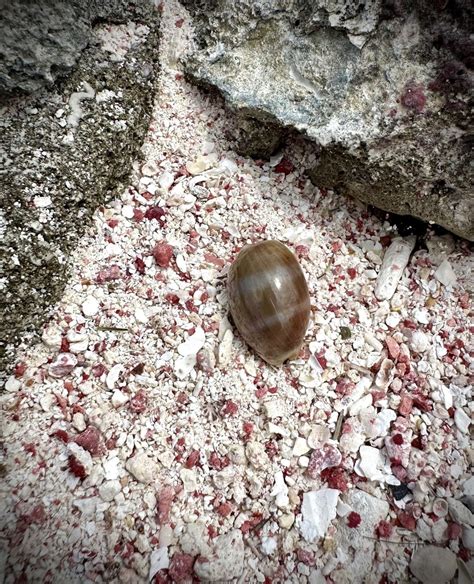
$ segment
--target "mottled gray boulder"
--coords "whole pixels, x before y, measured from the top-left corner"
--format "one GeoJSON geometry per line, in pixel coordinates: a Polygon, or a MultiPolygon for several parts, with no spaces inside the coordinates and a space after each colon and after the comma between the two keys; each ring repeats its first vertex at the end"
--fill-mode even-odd
{"type": "MultiPolygon", "coordinates": [[[[91,28],[88,44],[80,54],[75,69],[50,89],[43,88],[28,96],[20,94],[8,99],[3,95],[0,120],[0,376],[10,366],[14,348],[26,333],[34,333],[44,321],[48,309],[59,297],[67,280],[69,257],[88,224],[96,207],[114,195],[128,180],[133,160],[140,155],[140,148],[148,126],[155,93],[155,74],[158,69],[159,13],[148,0],[141,0],[132,6],[114,14],[111,20],[101,20],[91,28]]],[[[27,37],[32,23],[24,19],[16,23],[27,37]]],[[[70,10],[65,8],[66,22],[70,21],[70,10]]],[[[66,32],[61,28],[61,43],[66,32]]],[[[75,38],[75,28],[70,34],[75,38]]]]}
{"type": "Polygon", "coordinates": [[[126,0],[68,0],[41,0],[33,2],[28,0],[1,0],[0,5],[0,96],[20,91],[28,93],[53,84],[56,79],[69,73],[76,65],[83,50],[91,40],[93,25],[98,22],[122,22],[129,17],[140,21],[149,11],[148,3],[142,1],[132,4],[126,0]]]}
{"type": "MultiPolygon", "coordinates": [[[[390,212],[412,215],[441,225],[469,239],[474,239],[474,206],[470,152],[472,141],[468,115],[474,56],[474,44],[469,37],[474,13],[470,4],[460,1],[304,0],[183,0],[194,20],[198,49],[186,64],[187,75],[195,82],[218,88],[230,107],[251,118],[254,127],[259,121],[279,127],[296,129],[322,146],[318,167],[309,170],[317,186],[335,188],[390,212]]],[[[276,144],[278,136],[270,133],[267,126],[261,134],[276,144]]],[[[248,139],[241,149],[243,153],[254,154],[248,139]]]]}

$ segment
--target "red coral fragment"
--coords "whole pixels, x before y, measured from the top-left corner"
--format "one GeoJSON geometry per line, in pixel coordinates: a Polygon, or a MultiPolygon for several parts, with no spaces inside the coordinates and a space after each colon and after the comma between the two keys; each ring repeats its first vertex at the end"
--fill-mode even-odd
{"type": "Polygon", "coordinates": [[[100,270],[96,277],[96,282],[100,284],[107,282],[116,280],[121,278],[122,274],[119,266],[114,264],[109,267],[100,270]]]}
{"type": "Polygon", "coordinates": [[[94,426],[88,426],[82,433],[77,436],[74,440],[77,444],[86,450],[93,456],[99,456],[105,454],[107,450],[103,437],[99,429],[94,426]]]}
{"type": "Polygon", "coordinates": [[[137,256],[134,261],[134,264],[136,269],[139,274],[145,274],[146,268],[145,261],[144,263],[143,259],[137,256]]]}
{"type": "Polygon", "coordinates": [[[337,393],[342,396],[346,396],[351,395],[352,392],[355,387],[355,383],[350,380],[346,378],[340,378],[342,379],[338,379],[336,385],[335,389],[336,393],[337,393]]]}
{"type": "Polygon", "coordinates": [[[232,416],[236,414],[239,408],[238,404],[237,404],[231,400],[226,400],[226,401],[222,409],[221,414],[224,416],[232,416]]]}
{"type": "Polygon", "coordinates": [[[405,511],[400,511],[398,514],[398,521],[400,525],[406,529],[413,531],[416,529],[416,521],[414,517],[409,513],[405,511]]]}
{"type": "Polygon", "coordinates": [[[257,399],[261,399],[267,394],[268,390],[267,386],[263,385],[259,386],[261,387],[257,387],[257,388],[255,391],[255,395],[257,399]]]}
{"type": "Polygon", "coordinates": [[[469,550],[467,548],[461,547],[457,555],[458,555],[459,558],[465,562],[467,562],[470,560],[471,554],[469,550]]]}
{"type": "Polygon", "coordinates": [[[268,440],[265,444],[265,449],[268,455],[272,461],[279,452],[279,447],[277,442],[273,440],[268,440]]]}
{"type": "Polygon", "coordinates": [[[165,486],[159,491],[158,496],[158,521],[161,525],[169,523],[170,516],[170,512],[172,504],[176,495],[174,487],[169,486],[165,486]]]}
{"type": "Polygon", "coordinates": [[[391,523],[387,521],[383,520],[381,520],[377,526],[376,529],[376,533],[379,538],[385,539],[390,537],[392,533],[393,529],[393,527],[391,523]]]}
{"type": "Polygon", "coordinates": [[[282,160],[275,166],[274,171],[278,173],[281,173],[287,175],[293,171],[295,167],[294,166],[292,162],[286,158],[282,158],[282,160]]]}
{"type": "Polygon", "coordinates": [[[17,378],[22,377],[25,372],[27,368],[27,366],[25,362],[20,362],[16,364],[14,368],[14,374],[15,378],[17,378]]]}
{"type": "Polygon", "coordinates": [[[78,478],[82,480],[86,477],[86,472],[85,468],[73,454],[70,454],[68,458],[68,466],[70,471],[78,478]]]}
{"type": "Polygon", "coordinates": [[[309,249],[307,246],[303,245],[297,245],[295,248],[295,252],[298,257],[301,258],[308,258],[309,254],[309,249]]]}
{"type": "Polygon", "coordinates": [[[398,412],[403,416],[407,416],[411,413],[413,405],[413,401],[411,397],[408,395],[403,395],[401,399],[400,403],[398,407],[398,412]]]}
{"type": "Polygon", "coordinates": [[[450,540],[455,540],[460,538],[462,533],[462,528],[458,523],[450,522],[448,525],[447,531],[447,535],[450,540]]]}
{"type": "Polygon", "coordinates": [[[355,279],[357,275],[357,270],[354,268],[352,267],[347,269],[347,273],[349,276],[351,280],[353,280],[355,279]]]}
{"type": "Polygon", "coordinates": [[[350,512],[347,519],[347,524],[349,528],[355,528],[359,526],[361,522],[361,515],[356,512],[350,512]]]}
{"type": "Polygon", "coordinates": [[[254,427],[253,423],[249,422],[244,422],[243,425],[243,431],[245,435],[246,438],[249,438],[253,432],[254,428],[254,427]]]}
{"type": "Polygon", "coordinates": [[[386,337],[385,341],[387,346],[388,352],[391,358],[395,360],[399,357],[400,353],[400,345],[391,337],[386,337]]]}
{"type": "Polygon", "coordinates": [[[214,451],[210,454],[209,461],[209,466],[214,469],[216,470],[220,470],[226,467],[230,464],[229,458],[227,456],[219,457],[217,453],[214,451]]]}
{"type": "Polygon", "coordinates": [[[130,370],[130,373],[134,375],[141,375],[144,371],[145,367],[145,363],[141,362],[136,365],[130,370]]]}
{"type": "Polygon", "coordinates": [[[186,469],[192,469],[198,463],[200,458],[200,454],[199,450],[192,450],[188,457],[187,458],[184,465],[186,469]]]}
{"type": "Polygon", "coordinates": [[[194,559],[192,555],[180,553],[175,553],[171,559],[169,567],[169,574],[173,582],[177,584],[181,584],[186,582],[191,581],[192,578],[194,559]]]}
{"type": "Polygon", "coordinates": [[[225,264],[225,260],[222,258],[220,258],[213,253],[207,252],[205,252],[204,257],[205,261],[220,268],[222,268],[225,264]]]}
{"type": "Polygon", "coordinates": [[[241,526],[240,529],[243,534],[247,534],[248,533],[262,521],[263,516],[262,514],[257,512],[252,515],[251,519],[244,521],[241,526]]]}
{"type": "Polygon", "coordinates": [[[217,513],[223,517],[227,517],[231,514],[232,510],[232,506],[229,502],[225,502],[221,504],[216,508],[217,513]]]}
{"type": "Polygon", "coordinates": [[[31,523],[35,523],[40,524],[45,522],[47,518],[47,515],[44,507],[41,503],[33,507],[29,514],[29,520],[31,523]]]}
{"type": "Polygon", "coordinates": [[[392,436],[392,440],[394,444],[398,445],[402,445],[404,442],[403,436],[399,433],[392,436]]]}
{"type": "Polygon", "coordinates": [[[69,438],[68,434],[65,430],[59,429],[52,434],[50,435],[56,437],[60,440],[65,443],[67,443],[69,442],[69,438]]]}
{"type": "Polygon", "coordinates": [[[459,61],[453,60],[444,63],[440,69],[436,77],[428,86],[431,91],[446,94],[454,94],[463,91],[467,91],[470,87],[469,73],[465,65],[459,61]]]}
{"type": "Polygon", "coordinates": [[[315,555],[313,551],[307,550],[301,548],[299,549],[298,549],[296,553],[298,560],[299,561],[306,565],[310,566],[314,566],[316,562],[316,560],[315,555]]]}
{"type": "Polygon", "coordinates": [[[139,222],[140,222],[144,219],[145,215],[145,214],[141,209],[135,208],[133,210],[133,217],[134,221],[139,222]]]}
{"type": "Polygon", "coordinates": [[[147,209],[145,213],[145,218],[149,220],[153,220],[153,219],[157,220],[160,224],[162,226],[164,226],[165,222],[164,218],[165,214],[165,213],[164,209],[158,206],[152,206],[147,209]]]}
{"type": "Polygon", "coordinates": [[[413,405],[421,410],[425,412],[431,411],[432,409],[432,404],[428,401],[428,397],[424,395],[419,393],[420,394],[415,394],[413,397],[413,405]]]}
{"type": "Polygon", "coordinates": [[[137,414],[145,412],[147,408],[148,399],[144,391],[140,390],[129,400],[129,408],[132,412],[137,414]]]}
{"type": "Polygon", "coordinates": [[[329,487],[335,489],[345,492],[348,490],[348,479],[346,474],[340,466],[335,468],[328,468],[324,469],[321,473],[321,479],[327,482],[329,487]]]}
{"type": "Polygon", "coordinates": [[[70,344],[67,338],[66,337],[62,337],[59,352],[64,353],[68,353],[70,350],[70,344]]]}
{"type": "Polygon", "coordinates": [[[153,582],[153,584],[172,584],[172,581],[168,574],[163,570],[159,570],[154,577],[153,582]]]}
{"type": "Polygon", "coordinates": [[[325,469],[339,466],[341,462],[342,458],[341,454],[335,446],[327,444],[313,451],[306,472],[309,477],[313,479],[318,478],[321,472],[325,469]]]}
{"type": "Polygon", "coordinates": [[[180,299],[176,294],[168,293],[165,296],[165,300],[172,304],[173,305],[177,305],[180,303],[180,299]]]}
{"type": "Polygon", "coordinates": [[[154,247],[152,252],[155,260],[157,264],[161,267],[165,268],[169,266],[171,259],[173,255],[173,247],[165,242],[160,242],[154,247]]]}
{"type": "Polygon", "coordinates": [[[24,443],[23,447],[25,451],[31,454],[33,455],[31,456],[36,456],[37,453],[36,446],[34,443],[24,443]]]}

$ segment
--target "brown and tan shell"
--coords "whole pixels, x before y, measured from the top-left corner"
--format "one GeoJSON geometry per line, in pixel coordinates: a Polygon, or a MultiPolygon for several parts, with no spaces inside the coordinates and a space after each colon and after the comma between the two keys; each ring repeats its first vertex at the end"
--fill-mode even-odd
{"type": "Polygon", "coordinates": [[[308,287],[302,270],[294,254],[281,242],[274,240],[268,240],[250,245],[241,250],[229,271],[227,287],[230,311],[236,327],[246,342],[268,363],[278,366],[288,359],[296,357],[302,345],[310,317],[310,301],[308,287]]]}

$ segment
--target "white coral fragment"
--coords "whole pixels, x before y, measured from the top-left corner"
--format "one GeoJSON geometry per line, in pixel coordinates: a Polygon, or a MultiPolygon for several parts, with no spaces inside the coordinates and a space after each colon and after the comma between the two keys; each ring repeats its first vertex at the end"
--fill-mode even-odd
{"type": "Polygon", "coordinates": [[[378,300],[387,300],[391,299],[395,292],[399,281],[408,263],[411,254],[415,246],[416,240],[416,236],[411,236],[404,238],[395,238],[385,253],[375,289],[375,295],[378,300]]]}

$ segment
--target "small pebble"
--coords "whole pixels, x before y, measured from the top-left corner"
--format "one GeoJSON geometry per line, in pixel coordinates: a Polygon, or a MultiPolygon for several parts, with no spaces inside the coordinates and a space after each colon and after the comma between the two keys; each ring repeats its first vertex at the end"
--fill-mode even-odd
{"type": "Polygon", "coordinates": [[[100,306],[99,301],[93,296],[88,296],[82,304],[82,311],[85,317],[90,317],[95,315],[98,313],[100,306]]]}
{"type": "Polygon", "coordinates": [[[125,467],[128,472],[138,481],[145,484],[149,484],[158,478],[159,469],[156,463],[145,453],[137,453],[126,461],[125,467]]]}

